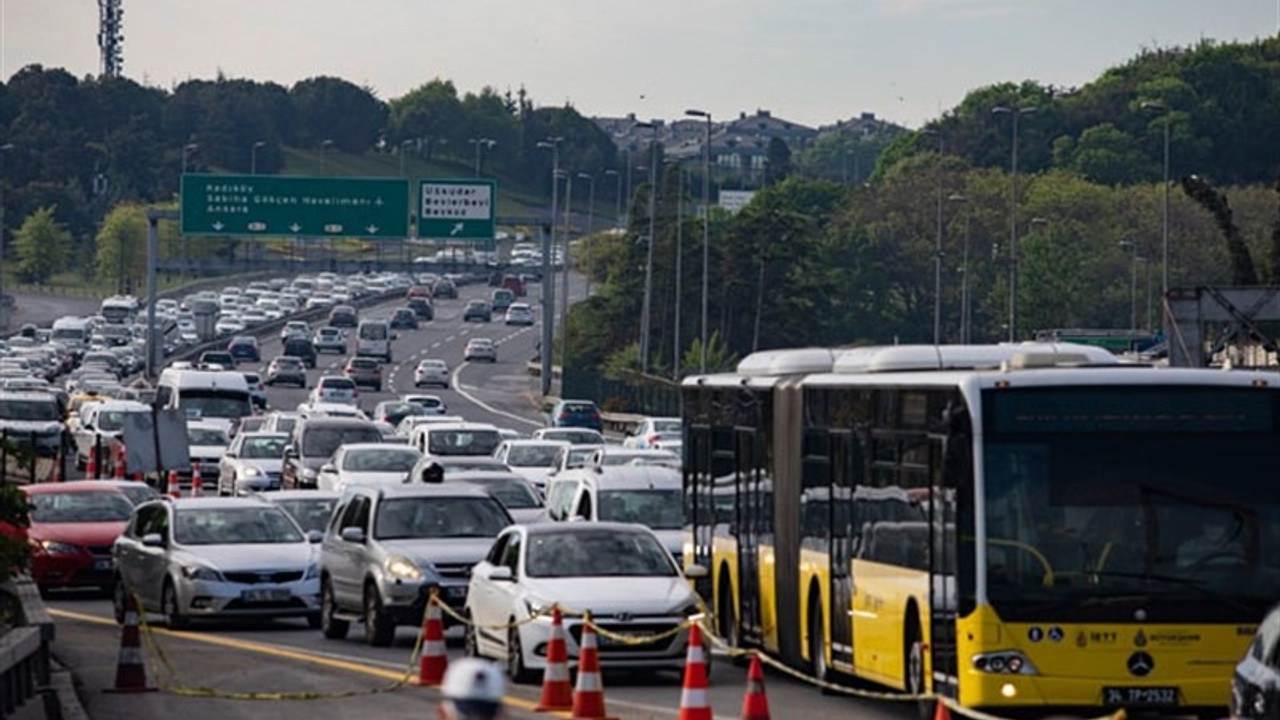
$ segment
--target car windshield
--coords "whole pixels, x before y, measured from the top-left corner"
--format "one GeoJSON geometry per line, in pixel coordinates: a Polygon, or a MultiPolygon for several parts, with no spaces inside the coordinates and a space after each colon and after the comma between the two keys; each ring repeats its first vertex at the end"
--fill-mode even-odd
{"type": "Polygon", "coordinates": [[[315,530],[323,532],[328,524],[337,501],[335,498],[324,497],[320,498],[297,498],[272,500],[288,513],[301,527],[304,532],[315,530]]]}
{"type": "Polygon", "coordinates": [[[252,406],[248,393],[231,393],[215,391],[182,390],[180,403],[188,418],[210,417],[236,419],[252,414],[252,406]]]}
{"type": "Polygon", "coordinates": [[[407,474],[420,458],[420,454],[410,449],[388,446],[384,448],[355,450],[346,452],[343,461],[342,470],[354,472],[394,472],[407,474]]]}
{"type": "Polygon", "coordinates": [[[290,358],[279,358],[274,361],[274,364],[278,370],[296,370],[301,368],[302,364],[301,360],[290,358]]]}
{"type": "Polygon", "coordinates": [[[597,448],[593,446],[573,447],[568,452],[568,456],[565,462],[565,468],[567,469],[584,467],[597,448]]]}
{"type": "Polygon", "coordinates": [[[488,497],[414,497],[389,499],[379,505],[375,528],[375,537],[384,540],[419,538],[479,537],[494,537],[511,522],[501,505],[488,497]]]}
{"type": "Polygon", "coordinates": [[[496,430],[475,429],[477,430],[441,430],[428,432],[428,455],[492,455],[502,439],[496,430]]]}
{"type": "Polygon", "coordinates": [[[324,390],[350,390],[355,388],[354,381],[346,378],[322,378],[320,385],[324,390]]]}
{"type": "Polygon", "coordinates": [[[649,534],[612,529],[575,530],[564,532],[530,533],[525,560],[526,576],[546,578],[565,577],[644,576],[674,577],[678,574],[669,553],[649,534]]]}
{"type": "Polygon", "coordinates": [[[595,407],[593,404],[583,403],[566,403],[561,407],[561,412],[565,412],[573,414],[587,414],[595,412],[595,407]]]}
{"type": "Polygon", "coordinates": [[[123,429],[125,412],[117,410],[99,412],[97,420],[97,429],[104,431],[115,431],[123,429]]]}
{"type": "Polygon", "coordinates": [[[493,476],[493,477],[463,478],[464,482],[484,488],[508,509],[525,509],[541,507],[541,502],[528,483],[518,478],[493,476]]]}
{"type": "Polygon", "coordinates": [[[29,400],[9,399],[0,401],[0,419],[23,421],[55,421],[59,419],[56,403],[52,399],[46,400],[39,400],[35,399],[29,400]]]}
{"type": "Polygon", "coordinates": [[[557,456],[558,447],[549,445],[515,445],[510,448],[506,457],[507,465],[522,467],[553,467],[557,456]]]}
{"type": "Polygon", "coordinates": [[[381,442],[382,436],[376,427],[368,426],[358,427],[328,428],[316,428],[305,432],[303,441],[302,454],[308,457],[329,457],[340,445],[367,442],[381,442]]]}
{"type": "Polygon", "coordinates": [[[654,530],[681,529],[684,525],[683,492],[677,488],[658,490],[605,490],[600,492],[599,501],[599,516],[601,520],[642,524],[654,530]]]}
{"type": "Polygon", "coordinates": [[[682,429],[682,424],[680,420],[658,420],[653,422],[653,428],[655,432],[663,434],[672,433],[679,435],[682,429]]]}
{"type": "Polygon", "coordinates": [[[159,495],[153,488],[140,483],[131,485],[122,485],[117,489],[135,506],[152,499],[159,495]]]}
{"type": "Polygon", "coordinates": [[[228,441],[226,434],[220,430],[211,428],[195,428],[189,427],[187,431],[189,445],[200,446],[226,445],[228,441]]]}
{"type": "Polygon", "coordinates": [[[298,528],[281,509],[274,507],[263,507],[255,506],[239,508],[222,507],[210,508],[182,508],[177,510],[174,532],[175,539],[179,544],[194,545],[253,544],[278,544],[303,542],[304,538],[298,528]]]}
{"type": "Polygon", "coordinates": [[[59,492],[57,493],[33,493],[28,498],[32,505],[31,520],[38,523],[79,523],[102,522],[123,522],[128,521],[133,511],[133,503],[120,492],[59,492]]]}
{"type": "Polygon", "coordinates": [[[277,437],[246,437],[241,450],[240,457],[248,459],[278,459],[282,458],[284,445],[286,441],[284,435],[277,437]]]}

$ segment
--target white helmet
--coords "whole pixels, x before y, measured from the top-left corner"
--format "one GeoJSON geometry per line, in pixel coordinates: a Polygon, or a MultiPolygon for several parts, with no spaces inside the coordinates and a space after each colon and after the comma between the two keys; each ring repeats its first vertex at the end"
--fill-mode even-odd
{"type": "Polygon", "coordinates": [[[457,718],[471,720],[479,720],[496,717],[501,708],[505,689],[505,678],[496,663],[476,658],[464,658],[450,663],[443,679],[441,690],[444,699],[451,705],[457,718]]]}

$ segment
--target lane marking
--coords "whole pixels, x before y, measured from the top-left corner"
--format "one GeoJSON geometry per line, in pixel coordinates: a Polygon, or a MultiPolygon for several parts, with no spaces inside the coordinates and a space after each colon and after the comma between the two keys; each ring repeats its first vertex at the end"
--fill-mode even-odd
{"type": "Polygon", "coordinates": [[[469,362],[464,361],[454,372],[451,378],[451,387],[467,400],[491,413],[527,424],[536,428],[546,427],[544,423],[534,421],[493,407],[482,401],[463,389],[460,379],[463,371],[471,366],[469,362]]]}
{"type": "MultiPolygon", "coordinates": [[[[372,666],[365,662],[379,662],[345,656],[330,656],[309,651],[212,635],[189,632],[176,632],[168,629],[149,626],[150,632],[156,635],[181,639],[306,663],[399,682],[406,676],[403,670],[395,671],[372,666]]],[[[52,608],[48,610],[50,615],[91,624],[119,627],[115,619],[52,608]]],[[[508,695],[504,699],[504,703],[527,711],[535,711],[540,703],[508,695]]],[[[558,716],[569,717],[569,712],[555,712],[558,716]]],[[[438,688],[426,687],[425,689],[440,693],[438,688]]],[[[422,687],[408,682],[408,687],[422,687]]]]}

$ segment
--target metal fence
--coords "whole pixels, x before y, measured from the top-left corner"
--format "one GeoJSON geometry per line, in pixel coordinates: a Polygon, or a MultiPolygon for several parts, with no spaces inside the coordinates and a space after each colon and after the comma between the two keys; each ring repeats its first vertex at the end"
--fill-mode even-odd
{"type": "Polygon", "coordinates": [[[18,624],[0,635],[0,718],[9,717],[28,700],[45,691],[50,686],[50,645],[54,638],[54,625],[39,597],[38,590],[28,577],[0,584],[0,592],[16,611],[18,624]]]}
{"type": "Polygon", "coordinates": [[[639,375],[623,380],[610,379],[588,370],[569,368],[564,372],[560,397],[592,400],[605,412],[661,416],[676,416],[680,414],[681,406],[678,386],[669,380],[639,375]]]}

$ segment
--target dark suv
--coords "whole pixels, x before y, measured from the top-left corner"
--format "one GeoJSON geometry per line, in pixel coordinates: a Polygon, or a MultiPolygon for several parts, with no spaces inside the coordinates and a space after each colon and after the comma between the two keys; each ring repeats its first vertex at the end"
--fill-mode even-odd
{"type": "Polygon", "coordinates": [[[371,387],[376,392],[381,392],[383,383],[382,382],[381,365],[376,359],[359,357],[351,357],[345,367],[345,374],[357,386],[371,387]]]}
{"type": "Polygon", "coordinates": [[[436,298],[440,298],[457,299],[458,295],[457,286],[450,280],[442,278],[434,286],[432,295],[436,298]]]}
{"type": "Polygon", "coordinates": [[[329,325],[333,327],[349,328],[353,328],[357,327],[359,320],[358,314],[354,307],[346,305],[339,305],[332,308],[329,317],[329,325]]]}
{"type": "Polygon", "coordinates": [[[237,362],[243,360],[253,362],[261,362],[261,356],[259,346],[256,338],[252,336],[237,336],[232,339],[228,345],[227,350],[237,362]]]}
{"type": "Polygon", "coordinates": [[[311,370],[317,367],[317,352],[315,346],[309,338],[300,336],[290,336],[283,341],[282,354],[298,358],[311,370]]]}
{"type": "Polygon", "coordinates": [[[336,449],[343,444],[367,442],[383,442],[383,435],[371,421],[354,418],[318,417],[305,419],[297,424],[284,451],[281,485],[283,489],[316,488],[319,469],[333,454],[336,449]]]}
{"type": "Polygon", "coordinates": [[[434,309],[429,297],[415,296],[409,298],[405,304],[414,311],[420,320],[424,320],[429,321],[434,319],[434,309]]]}
{"type": "Polygon", "coordinates": [[[486,323],[491,321],[491,311],[489,305],[483,300],[470,300],[465,308],[463,322],[477,321],[486,323]]]}

